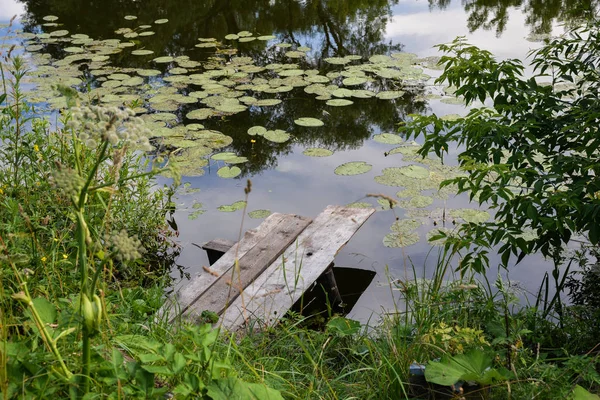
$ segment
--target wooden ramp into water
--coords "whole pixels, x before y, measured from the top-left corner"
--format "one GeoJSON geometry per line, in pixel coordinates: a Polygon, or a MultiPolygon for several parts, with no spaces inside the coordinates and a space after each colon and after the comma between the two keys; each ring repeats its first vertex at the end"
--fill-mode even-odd
{"type": "Polygon", "coordinates": [[[297,215],[273,213],[256,229],[247,231],[239,243],[216,242],[212,244],[226,252],[216,262],[202,271],[183,286],[164,306],[161,314],[168,312],[169,321],[182,317],[193,320],[199,318],[204,310],[218,314],[223,327],[229,330],[239,329],[249,320],[256,320],[265,325],[272,325],[282,318],[311,285],[332,265],[335,256],[374,212],[372,208],[365,209],[329,206],[313,220],[297,215]]]}

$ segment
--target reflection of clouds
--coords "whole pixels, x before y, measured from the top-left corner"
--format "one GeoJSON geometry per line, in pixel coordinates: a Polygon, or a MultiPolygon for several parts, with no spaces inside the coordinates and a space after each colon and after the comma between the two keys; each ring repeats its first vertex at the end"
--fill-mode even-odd
{"type": "MultiPolygon", "coordinates": [[[[530,49],[539,47],[539,43],[533,43],[525,40],[529,33],[526,23],[526,17],[520,10],[514,9],[510,10],[510,15],[505,31],[500,37],[496,37],[495,30],[486,31],[481,29],[470,34],[467,25],[468,14],[460,7],[453,7],[444,11],[436,10],[430,12],[426,2],[422,2],[420,9],[416,10],[414,6],[408,11],[403,6],[395,7],[394,15],[387,27],[386,34],[387,39],[406,44],[405,51],[417,53],[421,56],[436,55],[438,51],[431,46],[442,43],[448,43],[458,36],[466,36],[470,43],[490,51],[499,58],[524,58],[530,49]]],[[[554,34],[559,33],[563,30],[555,25],[554,34]]]]}
{"type": "Polygon", "coordinates": [[[16,0],[0,0],[0,21],[7,21],[15,15],[19,16],[23,14],[25,10],[24,5],[16,0]]]}

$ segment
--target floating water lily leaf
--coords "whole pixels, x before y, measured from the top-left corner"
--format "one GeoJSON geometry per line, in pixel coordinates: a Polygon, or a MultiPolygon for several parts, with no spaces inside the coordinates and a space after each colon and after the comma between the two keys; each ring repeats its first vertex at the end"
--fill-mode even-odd
{"type": "Polygon", "coordinates": [[[407,203],[409,207],[418,208],[423,208],[427,207],[433,203],[433,198],[428,196],[419,195],[409,199],[411,200],[407,203]]]}
{"type": "Polygon", "coordinates": [[[403,140],[399,135],[391,133],[380,133],[382,134],[377,134],[373,136],[373,140],[374,140],[381,143],[390,144],[398,144],[403,143],[403,140]]]}
{"type": "Polygon", "coordinates": [[[140,32],[138,36],[151,36],[155,34],[155,32],[153,31],[143,31],[145,32],[140,32]]]}
{"type": "Polygon", "coordinates": [[[236,40],[240,37],[236,34],[229,34],[224,37],[227,40],[236,40]]]}
{"type": "Polygon", "coordinates": [[[285,53],[286,56],[290,58],[301,58],[306,56],[306,54],[304,52],[300,51],[289,51],[285,53]]]}
{"type": "Polygon", "coordinates": [[[339,65],[343,65],[351,62],[351,60],[347,58],[343,57],[332,57],[328,58],[325,58],[324,61],[330,64],[339,65]]]}
{"type": "Polygon", "coordinates": [[[448,114],[441,117],[440,118],[441,120],[448,121],[455,121],[461,119],[459,118],[463,118],[460,115],[456,114],[448,114]]]}
{"type": "Polygon", "coordinates": [[[323,148],[308,148],[303,151],[303,155],[314,157],[325,157],[330,156],[334,153],[331,150],[323,148]]]}
{"type": "Polygon", "coordinates": [[[395,222],[390,228],[390,230],[396,233],[401,234],[408,234],[420,227],[422,223],[419,219],[410,218],[408,219],[402,219],[395,222]]]}
{"type": "Polygon", "coordinates": [[[400,167],[399,170],[400,173],[412,178],[424,179],[429,177],[429,170],[423,167],[416,165],[410,165],[408,166],[400,167]]]}
{"type": "Polygon", "coordinates": [[[248,31],[241,31],[236,34],[240,37],[248,37],[252,36],[252,33],[248,31]]]}
{"type": "Polygon", "coordinates": [[[263,35],[258,37],[258,40],[265,41],[276,39],[276,36],[272,35],[263,35]]]}
{"type": "Polygon", "coordinates": [[[334,90],[331,93],[333,96],[342,98],[345,97],[350,97],[353,95],[354,91],[349,89],[343,88],[338,88],[334,90]]]}
{"type": "Polygon", "coordinates": [[[419,242],[419,235],[415,232],[405,234],[403,233],[389,233],[383,238],[383,242],[384,246],[392,248],[398,248],[407,247],[415,244],[419,242]]]}
{"type": "Polygon", "coordinates": [[[51,22],[55,21],[59,19],[57,16],[53,15],[47,15],[42,18],[44,21],[48,21],[51,22]]]}
{"type": "Polygon", "coordinates": [[[161,74],[161,71],[153,69],[139,69],[135,71],[141,76],[149,77],[152,76],[156,76],[161,74]]]}
{"type": "Polygon", "coordinates": [[[140,49],[138,50],[134,50],[130,53],[133,55],[141,56],[153,54],[155,52],[151,50],[140,49]]]}
{"type": "Polygon", "coordinates": [[[154,21],[155,24],[164,24],[168,22],[170,20],[166,19],[159,19],[154,21]]]}
{"type": "Polygon", "coordinates": [[[272,214],[270,210],[266,210],[262,209],[260,210],[255,210],[248,213],[248,215],[250,218],[257,219],[262,219],[267,217],[272,214]]]}
{"type": "Polygon", "coordinates": [[[311,50],[311,48],[306,46],[301,46],[297,48],[298,51],[307,52],[311,50]]]}
{"type": "Polygon", "coordinates": [[[262,99],[253,103],[253,105],[260,106],[272,106],[280,104],[283,101],[279,99],[262,99]]]}
{"type": "Polygon", "coordinates": [[[332,106],[346,106],[354,104],[353,101],[345,99],[331,99],[326,102],[327,105],[332,106]]]}
{"type": "Polygon", "coordinates": [[[241,174],[241,169],[238,167],[232,166],[234,167],[226,167],[228,166],[220,168],[217,172],[217,175],[222,178],[234,178],[241,174]]]}
{"type": "Polygon", "coordinates": [[[263,136],[267,131],[268,130],[264,127],[260,126],[254,126],[250,128],[249,128],[247,132],[247,133],[252,136],[257,135],[263,136]]]}
{"type": "Polygon", "coordinates": [[[294,120],[294,122],[298,125],[308,127],[319,127],[324,125],[324,123],[320,120],[315,118],[309,117],[304,117],[294,120]]]}
{"type": "Polygon", "coordinates": [[[68,53],[81,53],[85,52],[85,50],[79,47],[67,47],[62,50],[68,53]]]}
{"type": "Polygon", "coordinates": [[[137,16],[131,15],[128,15],[124,16],[124,19],[127,20],[136,20],[137,18],[137,16]]]}
{"type": "Polygon", "coordinates": [[[367,208],[372,208],[373,206],[373,205],[367,202],[355,202],[353,203],[348,204],[344,207],[351,208],[362,208],[360,209],[367,208]]]}
{"type": "Polygon", "coordinates": [[[242,210],[246,205],[246,201],[242,200],[234,202],[230,205],[222,205],[217,208],[218,211],[225,212],[234,212],[240,210],[242,210]]]}
{"type": "Polygon", "coordinates": [[[222,161],[226,161],[228,159],[237,157],[237,155],[235,153],[231,152],[221,152],[223,153],[218,153],[211,156],[211,159],[216,160],[222,161]]]}
{"type": "Polygon", "coordinates": [[[397,90],[399,91],[384,91],[377,93],[376,97],[383,100],[388,100],[395,99],[401,97],[406,93],[403,91],[397,90]]]}
{"type": "Polygon", "coordinates": [[[345,163],[337,167],[334,172],[337,175],[347,175],[345,176],[364,174],[372,169],[372,165],[362,161],[355,162],[351,162],[345,163]]]}
{"type": "Polygon", "coordinates": [[[239,40],[239,42],[243,43],[246,42],[250,42],[256,40],[256,37],[240,37],[239,40]]]}
{"type": "Polygon", "coordinates": [[[35,52],[40,50],[43,49],[44,46],[42,45],[30,45],[25,48],[25,50],[31,52],[35,52]]]}
{"type": "Polygon", "coordinates": [[[490,215],[487,211],[472,209],[460,209],[456,210],[451,210],[450,215],[455,218],[459,218],[463,219],[466,223],[477,223],[477,224],[485,222],[490,219],[490,215]]]}
{"type": "Polygon", "coordinates": [[[163,57],[158,57],[152,60],[153,61],[156,63],[169,63],[174,61],[174,58],[171,56],[161,56],[163,57]]]}
{"type": "Polygon", "coordinates": [[[215,112],[211,109],[207,108],[204,108],[200,109],[194,110],[186,114],[186,118],[191,119],[203,120],[215,115],[215,112]]]}
{"type": "Polygon", "coordinates": [[[69,34],[69,31],[67,30],[58,30],[50,33],[50,36],[55,37],[60,37],[65,36],[69,34]]]}
{"type": "Polygon", "coordinates": [[[286,132],[282,130],[267,130],[263,135],[264,138],[272,142],[278,143],[282,143],[287,141],[290,139],[290,135],[286,132]]]}
{"type": "Polygon", "coordinates": [[[347,86],[351,86],[363,84],[367,82],[367,78],[359,76],[357,76],[353,77],[345,78],[342,82],[343,84],[347,86]]]}
{"type": "Polygon", "coordinates": [[[280,43],[275,45],[278,47],[281,48],[288,48],[292,46],[291,44],[287,43],[280,43]]]}

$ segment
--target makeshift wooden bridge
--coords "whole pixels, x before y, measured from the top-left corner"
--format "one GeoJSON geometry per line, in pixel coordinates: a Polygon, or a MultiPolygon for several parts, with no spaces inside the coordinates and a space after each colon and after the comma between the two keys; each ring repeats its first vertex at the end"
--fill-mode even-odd
{"type": "Polygon", "coordinates": [[[302,297],[305,292],[322,274],[329,282],[333,297],[339,297],[331,269],[335,256],[374,212],[372,208],[349,208],[338,206],[329,206],[313,220],[297,215],[273,213],[257,229],[248,231],[238,244],[217,239],[204,245],[212,265],[207,267],[183,286],[163,307],[162,313],[168,312],[169,322],[181,316],[194,320],[199,318],[204,311],[216,313],[220,318],[223,327],[229,330],[237,330],[249,320],[257,320],[264,325],[274,325],[302,297]]]}

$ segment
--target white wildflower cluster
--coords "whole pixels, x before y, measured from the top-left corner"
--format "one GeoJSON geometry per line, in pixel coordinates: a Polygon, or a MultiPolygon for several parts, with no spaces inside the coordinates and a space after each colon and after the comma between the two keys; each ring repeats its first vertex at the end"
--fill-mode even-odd
{"type": "Polygon", "coordinates": [[[69,168],[58,168],[52,172],[51,183],[61,192],[65,194],[75,203],[77,203],[81,190],[86,182],[76,171],[69,168]]]}
{"type": "Polygon", "coordinates": [[[150,132],[144,125],[144,121],[140,118],[135,116],[135,112],[130,109],[123,109],[116,107],[86,106],[72,108],[71,118],[66,127],[74,129],[77,133],[81,141],[89,148],[96,148],[99,142],[107,141],[114,145],[120,142],[127,145],[131,145],[141,150],[148,151],[153,150],[148,139],[150,132]]]}
{"type": "Polygon", "coordinates": [[[106,242],[107,246],[112,248],[116,259],[120,261],[132,261],[141,258],[145,250],[140,240],[136,237],[129,237],[126,230],[124,229],[119,232],[114,232],[106,237],[106,242]]]}

